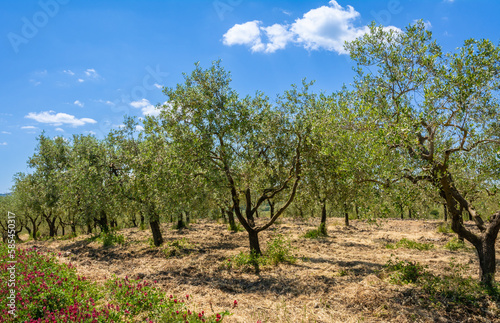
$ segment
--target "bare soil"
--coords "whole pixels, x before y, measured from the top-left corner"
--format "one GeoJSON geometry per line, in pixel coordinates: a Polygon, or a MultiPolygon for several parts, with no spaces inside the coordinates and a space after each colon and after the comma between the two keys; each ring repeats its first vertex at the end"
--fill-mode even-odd
{"type": "Polygon", "coordinates": [[[425,300],[425,294],[415,285],[394,285],[383,275],[383,268],[389,259],[416,261],[428,266],[428,270],[439,276],[450,272],[450,261],[469,266],[465,273],[478,280],[478,260],[471,246],[470,250],[448,251],[442,247],[455,235],[448,233],[438,233],[436,229],[442,222],[423,220],[378,220],[376,224],[353,220],[350,227],[345,227],[340,219],[329,219],[328,237],[320,239],[307,239],[302,236],[317,225],[314,221],[306,222],[284,218],[274,228],[260,234],[261,246],[265,250],[266,243],[276,234],[282,234],[291,241],[298,260],[294,263],[262,268],[260,273],[225,268],[222,264],[226,259],[248,249],[248,236],[246,232],[230,233],[225,224],[201,220],[182,230],[172,230],[170,224],[162,225],[162,232],[167,243],[158,248],[151,247],[149,230],[130,228],[119,230],[125,237],[125,244],[105,247],[99,241],[90,241],[87,234],[69,240],[29,241],[24,244],[62,253],[59,260],[75,264],[79,273],[99,283],[103,282],[113,274],[120,277],[141,277],[158,283],[168,294],[191,295],[191,306],[206,312],[228,310],[234,314],[224,320],[230,322],[353,322],[500,322],[500,304],[492,302],[477,309],[441,306],[431,307],[425,300]],[[403,239],[434,244],[435,248],[421,251],[413,249],[386,249],[386,245],[403,239]],[[167,258],[164,251],[169,248],[168,242],[186,238],[190,246],[167,258]],[[238,301],[238,306],[233,308],[234,299],[238,301]]]}

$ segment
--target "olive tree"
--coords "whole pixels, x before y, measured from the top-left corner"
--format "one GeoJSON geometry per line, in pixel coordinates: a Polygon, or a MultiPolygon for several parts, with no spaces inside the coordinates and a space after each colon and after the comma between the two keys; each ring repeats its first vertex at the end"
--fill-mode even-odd
{"type": "Polygon", "coordinates": [[[32,178],[37,184],[37,188],[42,194],[39,205],[42,217],[47,223],[49,230],[49,236],[54,237],[57,233],[57,221],[60,210],[60,202],[63,194],[62,177],[67,170],[69,161],[69,143],[64,137],[55,137],[51,139],[43,133],[38,138],[38,145],[34,155],[29,158],[28,165],[34,169],[32,178]]]}
{"type": "Polygon", "coordinates": [[[500,108],[498,102],[500,79],[500,48],[488,40],[466,40],[463,46],[451,53],[443,53],[441,47],[432,39],[432,35],[421,22],[408,27],[403,31],[388,31],[372,24],[369,33],[347,45],[351,56],[357,63],[355,86],[365,105],[371,106],[372,127],[379,148],[396,152],[390,160],[385,163],[395,165],[395,172],[413,182],[426,181],[435,187],[446,204],[452,221],[452,229],[476,248],[479,259],[481,281],[489,286],[494,282],[495,266],[495,244],[500,228],[500,210],[490,210],[489,214],[479,214],[469,199],[467,193],[470,183],[475,181],[491,187],[498,181],[499,161],[494,157],[500,146],[500,108]],[[461,221],[461,209],[469,211],[478,231],[468,229],[461,221]]]}
{"type": "Polygon", "coordinates": [[[192,169],[209,179],[223,178],[225,193],[231,196],[232,206],[237,218],[249,235],[250,251],[261,254],[258,234],[271,226],[293,201],[300,180],[301,154],[304,132],[294,122],[294,118],[301,110],[296,108],[301,104],[307,104],[310,96],[306,89],[302,92],[294,90],[288,92],[274,105],[261,93],[241,99],[230,86],[230,75],[220,66],[220,62],[215,62],[209,69],[202,69],[198,63],[190,75],[184,75],[185,82],[173,88],[165,88],[164,92],[168,98],[168,104],[162,107],[158,132],[163,132],[184,162],[196,165],[192,169]],[[287,196],[273,217],[260,224],[255,219],[256,212],[263,203],[279,196],[287,196]],[[212,172],[222,176],[210,176],[212,172]]]}

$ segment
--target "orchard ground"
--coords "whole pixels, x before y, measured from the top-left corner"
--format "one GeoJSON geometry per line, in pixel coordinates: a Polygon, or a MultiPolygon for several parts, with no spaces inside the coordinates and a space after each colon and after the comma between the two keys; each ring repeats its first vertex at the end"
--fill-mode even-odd
{"type": "MultiPolygon", "coordinates": [[[[303,238],[306,232],[316,228],[316,221],[301,221],[283,218],[274,229],[259,234],[263,248],[275,236],[281,234],[291,242],[292,252],[298,260],[293,264],[283,263],[273,266],[262,267],[259,274],[250,269],[227,268],[228,259],[248,250],[248,236],[246,232],[232,233],[226,229],[227,225],[211,221],[200,220],[186,229],[174,230],[170,224],[163,224],[162,230],[166,243],[160,247],[152,247],[150,231],[137,228],[122,229],[116,234],[123,235],[125,243],[104,247],[102,242],[90,239],[90,234],[66,240],[28,241],[22,247],[34,246],[61,254],[60,261],[75,264],[78,272],[101,284],[113,275],[120,277],[140,277],[152,281],[157,280],[165,292],[179,295],[190,294],[197,309],[212,312],[229,311],[234,314],[223,319],[227,322],[366,322],[500,322],[500,301],[491,299],[454,304],[436,300],[429,301],[429,295],[417,284],[394,284],[385,268],[388,261],[413,261],[427,267],[426,271],[441,278],[458,267],[460,275],[478,280],[478,260],[472,246],[466,242],[466,247],[451,252],[444,246],[457,235],[437,230],[444,222],[435,220],[402,220],[386,219],[373,222],[352,219],[350,227],[343,226],[343,220],[336,218],[329,219],[328,237],[316,239],[303,238]],[[430,247],[421,249],[398,247],[398,242],[403,238],[430,247]],[[239,303],[234,308],[234,299],[239,303]]],[[[497,272],[499,267],[500,252],[497,247],[497,272]]],[[[472,229],[472,223],[467,223],[468,228],[472,229]]]]}

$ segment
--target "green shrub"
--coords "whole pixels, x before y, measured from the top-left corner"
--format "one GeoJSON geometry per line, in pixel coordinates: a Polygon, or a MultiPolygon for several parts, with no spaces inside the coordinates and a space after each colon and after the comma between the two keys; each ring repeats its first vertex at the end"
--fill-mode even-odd
{"type": "Polygon", "coordinates": [[[305,233],[303,237],[305,238],[316,239],[323,238],[328,236],[324,224],[320,224],[319,228],[317,229],[310,230],[305,233]]]}
{"type": "Polygon", "coordinates": [[[456,251],[461,249],[464,250],[468,250],[468,248],[465,243],[465,242],[458,239],[458,238],[455,237],[445,244],[444,248],[449,250],[452,251],[456,251]]]}
{"type": "Polygon", "coordinates": [[[227,230],[229,231],[236,232],[240,232],[244,231],[244,229],[240,224],[235,222],[234,226],[232,226],[229,224],[228,223],[227,230]]]}
{"type": "Polygon", "coordinates": [[[120,234],[116,234],[114,231],[110,231],[110,232],[102,234],[101,235],[101,239],[104,247],[112,246],[116,243],[117,244],[124,244],[125,240],[124,236],[120,234]]]}
{"type": "Polygon", "coordinates": [[[440,224],[437,228],[436,231],[440,233],[453,233],[453,230],[451,228],[451,224],[449,223],[442,223],[444,224],[440,224]]]}
{"type": "Polygon", "coordinates": [[[497,286],[489,290],[483,287],[478,280],[476,280],[469,276],[464,274],[468,269],[468,265],[457,264],[453,258],[450,262],[449,274],[442,277],[431,275],[427,275],[420,283],[423,289],[430,295],[429,299],[431,302],[440,304],[445,303],[453,303],[458,305],[477,306],[479,301],[485,299],[488,294],[498,301],[500,300],[500,295],[497,286]]]}
{"type": "Polygon", "coordinates": [[[240,252],[239,254],[228,259],[222,264],[222,267],[229,269],[233,268],[247,271],[251,270],[260,271],[260,266],[264,266],[269,265],[273,266],[282,263],[295,263],[297,259],[292,253],[293,248],[288,240],[287,240],[281,235],[277,235],[269,243],[266,250],[262,255],[258,255],[253,252],[250,253],[246,252],[240,252]]]}
{"type": "Polygon", "coordinates": [[[404,238],[395,244],[388,243],[385,247],[389,249],[405,248],[410,249],[425,250],[429,250],[434,248],[434,245],[430,243],[421,243],[404,238]]]}
{"type": "Polygon", "coordinates": [[[251,253],[245,252],[241,252],[237,255],[226,260],[222,265],[228,269],[234,268],[239,269],[245,271],[249,271],[254,270],[259,273],[260,269],[260,265],[265,265],[265,258],[256,254],[253,250],[251,253]]]}
{"type": "Polygon", "coordinates": [[[391,259],[386,263],[385,267],[386,271],[390,272],[390,281],[395,284],[403,284],[414,283],[422,276],[426,274],[425,267],[421,265],[416,262],[402,261],[398,261],[398,257],[394,261],[391,259]]]}
{"type": "Polygon", "coordinates": [[[107,233],[102,232],[98,234],[94,234],[86,240],[93,241],[98,241],[102,242],[103,246],[103,247],[107,247],[112,246],[115,244],[123,244],[125,243],[125,239],[123,235],[119,234],[118,235],[115,231],[111,231],[107,233]]]}
{"type": "Polygon", "coordinates": [[[190,254],[194,247],[194,245],[190,243],[188,239],[184,238],[183,238],[169,242],[165,243],[166,247],[163,251],[165,255],[167,258],[190,254]]]}
{"type": "Polygon", "coordinates": [[[268,244],[267,249],[265,253],[265,258],[267,259],[267,263],[274,265],[284,262],[291,263],[296,263],[296,258],[292,254],[292,248],[290,241],[284,238],[283,235],[280,234],[275,236],[273,240],[268,244]]]}
{"type": "Polygon", "coordinates": [[[457,264],[454,259],[451,260],[447,274],[443,276],[436,276],[426,270],[426,266],[421,265],[416,262],[400,261],[396,258],[395,260],[389,260],[385,266],[385,271],[389,272],[389,282],[396,284],[402,284],[415,283],[425,293],[425,297],[421,298],[424,302],[429,302],[435,306],[441,307],[460,306],[464,306],[469,309],[479,307],[480,303],[485,304],[487,300],[498,302],[500,301],[500,290],[496,284],[491,288],[483,287],[480,282],[464,274],[468,269],[468,265],[457,264]]]}

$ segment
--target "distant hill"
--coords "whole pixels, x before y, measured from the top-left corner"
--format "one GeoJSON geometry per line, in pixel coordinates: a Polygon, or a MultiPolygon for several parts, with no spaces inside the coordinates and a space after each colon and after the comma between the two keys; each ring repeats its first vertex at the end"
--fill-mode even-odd
{"type": "Polygon", "coordinates": [[[11,195],[11,193],[0,193],[0,196],[7,196],[11,195]]]}

